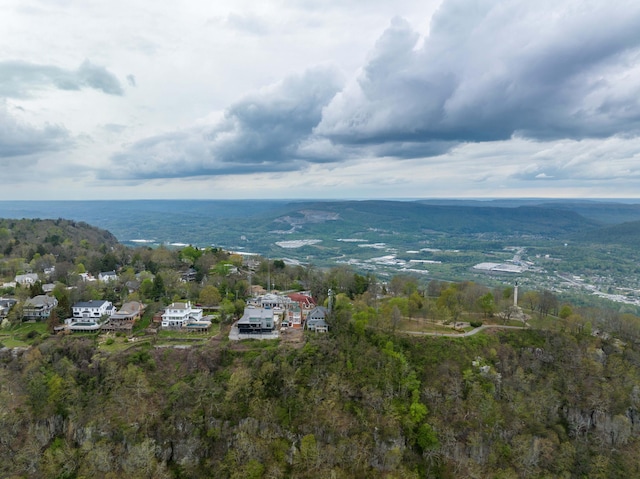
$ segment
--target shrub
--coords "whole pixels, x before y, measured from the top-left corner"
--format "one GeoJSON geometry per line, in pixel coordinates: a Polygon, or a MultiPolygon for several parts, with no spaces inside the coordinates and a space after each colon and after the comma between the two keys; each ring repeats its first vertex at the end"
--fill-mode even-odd
{"type": "Polygon", "coordinates": [[[482,326],[483,322],[478,320],[473,320],[471,321],[470,322],[470,326],[476,328],[482,326]]]}
{"type": "Polygon", "coordinates": [[[29,339],[33,339],[38,336],[39,336],[39,333],[35,330],[31,330],[26,334],[26,338],[29,339]]]}

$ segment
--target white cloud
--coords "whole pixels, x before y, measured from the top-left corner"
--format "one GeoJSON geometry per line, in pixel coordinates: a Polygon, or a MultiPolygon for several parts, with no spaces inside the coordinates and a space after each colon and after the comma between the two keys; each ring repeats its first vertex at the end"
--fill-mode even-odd
{"type": "Polygon", "coordinates": [[[507,139],[515,134],[540,139],[602,137],[625,133],[635,135],[640,132],[640,82],[635,81],[640,50],[640,4],[627,2],[624,9],[612,9],[606,2],[527,2],[485,1],[473,3],[474,9],[464,0],[445,1],[433,18],[430,33],[417,50],[418,35],[407,22],[396,19],[377,43],[356,80],[327,107],[316,132],[340,142],[388,143],[399,139],[423,143],[434,141],[482,141],[507,139]]]}
{"type": "Polygon", "coordinates": [[[209,126],[200,126],[160,135],[142,140],[114,156],[112,165],[101,173],[106,178],[159,178],[281,171],[299,168],[306,161],[319,161],[314,157],[304,157],[310,150],[304,142],[320,119],[322,107],[330,100],[339,88],[338,76],[334,70],[325,68],[315,68],[249,95],[229,107],[219,123],[209,126]]]}
{"type": "MultiPolygon", "coordinates": [[[[28,185],[28,176],[18,172],[16,157],[48,173],[39,191],[54,197],[298,197],[545,196],[637,196],[640,111],[640,5],[636,1],[522,0],[338,1],[264,2],[192,2],[170,9],[156,2],[50,2],[10,0],[0,18],[0,156],[14,179],[28,185]]],[[[9,184],[2,194],[12,197],[30,190],[9,184]]]]}
{"type": "MultiPolygon", "coordinates": [[[[46,124],[40,127],[23,122],[10,113],[5,102],[0,101],[0,161],[6,158],[30,156],[47,151],[56,151],[70,147],[72,141],[68,132],[65,128],[58,125],[46,124]]],[[[1,165],[6,168],[7,162],[1,165]]]]}

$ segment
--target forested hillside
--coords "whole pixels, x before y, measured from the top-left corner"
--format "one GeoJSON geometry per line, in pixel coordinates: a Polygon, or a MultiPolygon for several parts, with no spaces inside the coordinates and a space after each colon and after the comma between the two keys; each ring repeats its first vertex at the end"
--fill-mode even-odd
{"type": "Polygon", "coordinates": [[[95,227],[83,222],[78,222],[62,219],[44,219],[22,220],[0,219],[0,249],[5,256],[16,256],[16,252],[25,256],[29,254],[29,248],[36,247],[41,254],[52,254],[56,255],[63,254],[69,248],[79,246],[97,248],[102,245],[112,247],[118,244],[116,237],[109,232],[95,227]]]}
{"type": "Polygon", "coordinates": [[[633,221],[606,227],[591,231],[583,235],[582,239],[588,241],[598,244],[611,244],[629,246],[633,247],[637,246],[640,235],[640,221],[633,221]]]}
{"type": "MultiPolygon", "coordinates": [[[[542,206],[520,206],[513,208],[481,206],[435,205],[418,202],[372,201],[324,202],[292,204],[288,218],[302,217],[300,212],[311,210],[321,212],[331,212],[337,214],[337,221],[328,224],[339,232],[345,231],[350,233],[373,226],[391,231],[404,232],[414,232],[434,231],[452,234],[498,233],[547,235],[552,236],[575,231],[584,231],[595,227],[600,223],[587,219],[572,211],[556,208],[546,208],[542,206]]],[[[316,228],[313,222],[306,221],[304,228],[313,232],[316,228]]],[[[317,222],[321,225],[326,222],[317,222]]]]}
{"type": "Polygon", "coordinates": [[[15,478],[326,478],[530,478],[629,478],[640,474],[640,319],[626,309],[581,307],[561,301],[551,290],[521,290],[517,308],[513,286],[490,287],[470,281],[456,283],[432,280],[425,283],[406,273],[382,282],[372,274],[363,275],[344,265],[328,269],[288,265],[282,260],[235,256],[218,248],[127,248],[117,244],[109,234],[72,221],[5,221],[3,268],[42,266],[45,259],[55,260],[56,317],[65,319],[73,302],[108,298],[117,308],[126,301],[140,301],[149,307],[128,333],[94,333],[54,334],[54,321],[23,324],[19,305],[28,298],[42,293],[36,285],[4,290],[18,302],[3,321],[0,336],[0,477],[15,478]],[[229,328],[241,314],[253,288],[311,291],[318,304],[328,304],[328,289],[332,291],[328,334],[299,330],[298,340],[229,340],[229,328]],[[199,301],[216,312],[214,332],[208,335],[162,331],[150,326],[152,315],[174,301],[199,301]],[[78,278],[83,270],[98,271],[112,265],[119,277],[111,282],[86,282],[78,278]]]}
{"type": "MultiPolygon", "coordinates": [[[[335,323],[330,335],[310,335],[303,349],[292,349],[271,343],[212,344],[192,349],[155,349],[148,343],[111,355],[97,352],[93,339],[67,337],[51,339],[25,351],[2,350],[0,376],[0,474],[4,477],[227,477],[240,478],[309,477],[365,478],[434,477],[585,477],[594,478],[635,477],[640,473],[640,378],[638,372],[640,357],[636,345],[564,332],[524,331],[478,335],[470,338],[414,338],[354,328],[351,323],[335,323]]],[[[339,314],[334,321],[347,319],[339,314]]]]}
{"type": "Polygon", "coordinates": [[[16,274],[31,271],[41,271],[46,268],[57,266],[57,270],[50,279],[64,279],[74,263],[80,258],[89,266],[94,267],[96,271],[113,269],[123,261],[118,258],[124,250],[113,235],[109,232],[84,223],[61,219],[23,219],[19,220],[7,219],[0,219],[0,274],[11,280],[16,274]]]}

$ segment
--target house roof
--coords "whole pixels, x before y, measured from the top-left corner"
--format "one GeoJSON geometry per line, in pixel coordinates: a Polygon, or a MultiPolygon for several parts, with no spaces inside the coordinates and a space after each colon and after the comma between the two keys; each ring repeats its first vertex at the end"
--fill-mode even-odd
{"type": "Polygon", "coordinates": [[[10,298],[0,298],[0,306],[6,307],[10,308],[11,307],[17,303],[17,300],[10,298]]]}
{"type": "Polygon", "coordinates": [[[39,279],[38,274],[34,273],[29,273],[25,274],[15,275],[15,281],[20,282],[29,279],[36,281],[39,279]]]}
{"type": "Polygon", "coordinates": [[[266,319],[273,319],[273,310],[269,309],[246,307],[244,313],[242,317],[238,322],[238,324],[247,324],[259,322],[266,319]]]}
{"type": "Polygon", "coordinates": [[[317,306],[311,310],[308,314],[307,316],[308,320],[315,319],[325,319],[328,315],[328,310],[326,307],[322,306],[317,306]]]}
{"type": "Polygon", "coordinates": [[[75,308],[99,308],[106,304],[107,307],[112,306],[110,302],[105,300],[89,300],[91,301],[79,302],[76,303],[72,306],[75,308]]]}
{"type": "Polygon", "coordinates": [[[145,304],[135,301],[124,303],[120,309],[112,315],[111,319],[116,321],[121,320],[132,320],[143,312],[145,308],[145,304]]]}
{"type": "Polygon", "coordinates": [[[136,301],[130,301],[132,302],[128,302],[124,303],[118,312],[120,313],[129,314],[134,314],[141,313],[144,309],[144,304],[141,303],[136,301]]]}
{"type": "Polygon", "coordinates": [[[166,309],[190,309],[190,305],[189,303],[181,302],[173,302],[169,307],[168,305],[166,309]]]}
{"type": "Polygon", "coordinates": [[[303,303],[307,305],[314,305],[317,303],[316,302],[313,297],[310,296],[302,293],[291,293],[287,295],[291,300],[292,300],[299,303],[303,303]]]}
{"type": "Polygon", "coordinates": [[[37,295],[36,297],[30,298],[25,301],[25,307],[32,306],[32,307],[53,306],[57,305],[57,301],[55,297],[44,295],[37,295]]]}

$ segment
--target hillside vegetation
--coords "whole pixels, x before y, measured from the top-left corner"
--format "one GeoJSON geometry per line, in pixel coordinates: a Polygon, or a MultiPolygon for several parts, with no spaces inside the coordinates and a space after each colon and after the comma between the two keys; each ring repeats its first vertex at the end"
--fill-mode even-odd
{"type": "MultiPolygon", "coordinates": [[[[149,304],[143,327],[134,327],[129,337],[108,338],[98,334],[55,335],[45,332],[51,324],[35,323],[24,334],[14,306],[0,340],[19,347],[0,347],[0,477],[15,478],[316,478],[624,478],[640,476],[640,317],[614,309],[580,308],[562,301],[551,291],[520,290],[521,313],[513,309],[514,288],[506,286],[492,288],[472,282],[421,282],[409,275],[397,275],[382,284],[373,274],[362,275],[343,265],[326,270],[285,264],[283,260],[252,259],[250,266],[239,257],[216,248],[126,248],[112,242],[110,234],[71,222],[23,220],[7,227],[7,243],[14,246],[3,259],[5,269],[31,258],[27,266],[42,266],[40,259],[66,255],[55,267],[67,266],[54,287],[61,319],[73,302],[108,298],[117,305],[135,299],[149,304]],[[308,289],[322,305],[330,288],[334,294],[328,334],[304,332],[299,343],[274,340],[228,341],[229,326],[242,312],[250,290],[250,285],[281,289],[308,289]],[[220,334],[207,340],[169,339],[146,329],[151,314],[165,305],[185,299],[219,307],[220,334]],[[94,285],[77,280],[79,270],[99,271],[108,264],[118,271],[118,281],[94,285]],[[483,324],[495,326],[466,338],[461,333],[483,324]],[[196,281],[181,281],[181,272],[188,268],[194,270],[196,281]],[[130,290],[127,284],[140,280],[139,289],[130,290]],[[441,337],[443,331],[460,337],[441,337]]],[[[40,292],[18,286],[15,297],[21,299],[40,292]]]]}
{"type": "Polygon", "coordinates": [[[156,349],[145,343],[118,354],[99,353],[92,338],[56,337],[21,353],[4,350],[0,355],[0,473],[5,477],[205,477],[254,478],[293,477],[384,478],[417,477],[586,477],[593,478],[636,477],[640,472],[640,386],[638,349],[630,344],[562,332],[526,331],[481,335],[469,338],[410,338],[368,330],[363,332],[334,322],[334,331],[327,335],[309,335],[303,349],[290,349],[267,343],[249,343],[237,348],[223,343],[188,349],[156,349]]]}
{"type": "Polygon", "coordinates": [[[42,254],[64,254],[65,250],[74,247],[84,247],[97,248],[103,245],[112,247],[118,244],[116,237],[109,232],[95,227],[83,222],[78,222],[62,219],[44,219],[22,220],[0,219],[0,250],[6,256],[29,255],[29,248],[36,248],[42,254]]]}
{"type": "Polygon", "coordinates": [[[640,221],[634,221],[605,227],[587,233],[581,238],[585,241],[589,241],[600,244],[612,244],[633,247],[637,246],[640,235],[640,221]]]}
{"type": "Polygon", "coordinates": [[[391,231],[410,232],[433,231],[454,234],[496,233],[549,235],[554,236],[558,234],[587,229],[596,227],[599,223],[585,218],[572,211],[534,206],[521,206],[513,208],[456,206],[452,205],[434,205],[417,202],[377,201],[361,201],[339,202],[334,201],[294,205],[298,211],[313,210],[333,212],[339,215],[339,219],[330,225],[337,229],[350,228],[361,231],[371,226],[391,231]]]}
{"type": "Polygon", "coordinates": [[[73,261],[80,250],[104,250],[113,248],[119,244],[115,236],[109,232],[84,223],[61,219],[24,219],[20,220],[0,219],[0,252],[4,258],[25,258],[27,262],[32,260],[37,253],[40,257],[51,255],[55,257],[57,261],[73,261]]]}

